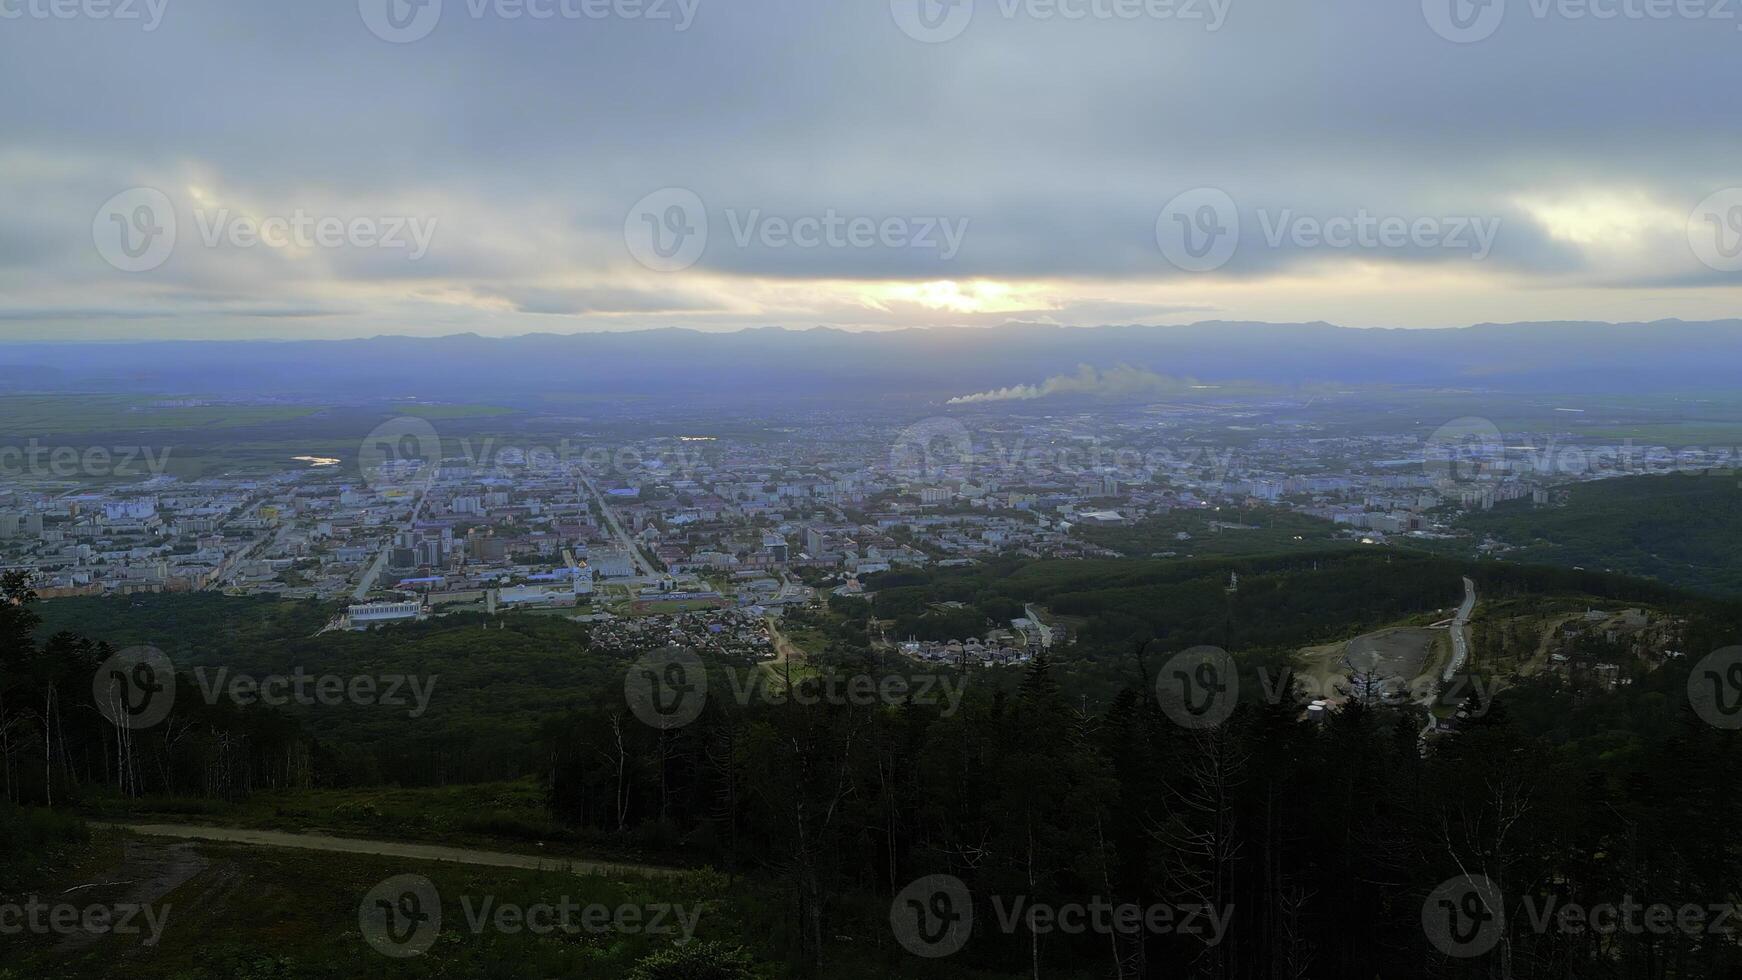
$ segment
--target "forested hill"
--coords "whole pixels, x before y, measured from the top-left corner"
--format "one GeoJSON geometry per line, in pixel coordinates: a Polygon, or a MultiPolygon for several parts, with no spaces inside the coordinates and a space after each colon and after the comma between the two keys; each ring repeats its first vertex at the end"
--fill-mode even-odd
{"type": "Polygon", "coordinates": [[[1628,477],[1577,484],[1565,491],[1565,505],[1544,507],[1520,500],[1466,516],[1461,523],[1479,536],[1491,536],[1516,549],[1504,553],[1506,558],[1522,562],[1550,563],[1652,578],[1700,592],[1730,596],[1742,595],[1742,481],[1736,473],[1628,477]]]}
{"type": "Polygon", "coordinates": [[[898,617],[916,600],[963,602],[993,618],[1029,602],[1041,604],[1054,614],[1080,624],[1078,642],[1091,649],[1111,648],[1131,640],[1154,637],[1183,647],[1206,642],[1232,650],[1304,645],[1347,636],[1413,615],[1446,609],[1461,600],[1461,577],[1471,575],[1483,596],[1568,595],[1644,603],[1679,603],[1693,598],[1687,592],[1659,583],[1599,572],[1495,562],[1472,562],[1376,547],[1364,549],[1201,560],[992,561],[969,568],[887,573],[870,578],[879,615],[898,617]],[[1237,573],[1238,589],[1227,588],[1237,573]]]}
{"type": "MultiPolygon", "coordinates": [[[[849,669],[899,669],[867,646],[867,619],[891,622],[891,638],[961,639],[1021,616],[1031,603],[1074,631],[1074,644],[1058,654],[1059,680],[1071,695],[1104,704],[1118,693],[1131,643],[1153,638],[1169,649],[1210,643],[1235,652],[1282,651],[1351,636],[1417,615],[1439,616],[1461,598],[1461,576],[1473,575],[1484,598],[1556,595],[1655,605],[1685,604],[1692,597],[1662,584],[1595,572],[1441,558],[1414,552],[1370,549],[1192,560],[994,561],[967,568],[888,573],[867,579],[875,601],[837,601],[820,627],[827,644],[817,657],[849,669]],[[1237,592],[1226,591],[1232,574],[1240,578],[1237,592]]],[[[371,779],[387,773],[410,785],[513,777],[536,773],[540,757],[524,747],[543,721],[581,704],[621,699],[624,659],[591,650],[586,628],[559,618],[524,615],[488,622],[477,616],[445,617],[363,633],[314,634],[329,616],[318,604],[200,594],[52,600],[38,605],[44,637],[66,629],[120,648],[142,643],[161,648],[183,673],[203,668],[209,681],[219,668],[256,677],[302,670],[311,674],[409,674],[437,678],[436,696],[418,717],[343,705],[321,710],[313,732],[343,759],[344,779],[371,779]]]]}
{"type": "MultiPolygon", "coordinates": [[[[635,719],[623,682],[634,655],[595,649],[583,626],[553,616],[450,617],[358,634],[308,636],[320,610],[302,604],[193,595],[0,604],[0,650],[15,653],[4,705],[60,704],[54,722],[23,747],[60,764],[16,766],[7,790],[24,803],[87,800],[117,790],[107,727],[91,703],[91,673],[106,651],[50,634],[65,625],[115,643],[159,640],[181,668],[427,675],[442,684],[425,714],[340,707],[267,709],[208,703],[184,676],[170,722],[178,739],[138,739],[135,796],[179,806],[321,787],[443,785],[535,774],[549,811],[531,826],[541,843],[554,823],[564,838],[732,871],[732,908],[745,910],[741,934],[765,962],[803,966],[764,977],[1112,977],[1125,961],[1145,962],[1147,976],[1276,977],[1375,977],[1487,975],[1491,961],[1449,961],[1425,941],[1422,912],[1452,877],[1477,872],[1503,884],[1509,897],[1597,904],[1632,896],[1672,908],[1729,900],[1742,865],[1731,831],[1742,816],[1742,739],[1701,719],[1688,698],[1696,657],[1738,641],[1734,610],[1655,582],[1597,573],[1371,549],[1187,561],[1005,561],[874,577],[870,599],[833,597],[828,610],[792,610],[784,628],[805,633],[810,650],[789,698],[735,697],[730,672],[774,666],[709,661],[708,692],[689,724],[657,727],[635,719]],[[1226,646],[1243,672],[1302,644],[1413,618],[1440,618],[1461,597],[1461,576],[1474,577],[1485,608],[1640,603],[1676,618],[1689,656],[1630,661],[1613,689],[1570,675],[1544,674],[1508,687],[1455,736],[1422,741],[1420,710],[1351,700],[1322,724],[1304,720],[1301,692],[1244,684],[1223,723],[1191,727],[1168,715],[1132,658],[1134,641],[1154,640],[1151,661],[1202,642],[1226,646]],[[984,625],[1033,604],[1074,631],[1076,642],[1013,669],[907,664],[870,646],[871,621],[984,625]],[[1042,935],[998,916],[1010,899],[1222,911],[1215,942],[1174,929],[1124,936],[1042,935]],[[916,881],[951,875],[979,924],[954,958],[932,962],[905,949],[889,915],[916,881]],[[841,676],[885,677],[919,668],[956,689],[960,698],[857,701],[823,694],[841,676]]],[[[1700,935],[1619,933],[1601,947],[1570,931],[1533,932],[1525,915],[1507,915],[1515,976],[1732,976],[1742,965],[1742,947],[1700,935]]],[[[311,967],[275,977],[335,976],[311,967]]]]}

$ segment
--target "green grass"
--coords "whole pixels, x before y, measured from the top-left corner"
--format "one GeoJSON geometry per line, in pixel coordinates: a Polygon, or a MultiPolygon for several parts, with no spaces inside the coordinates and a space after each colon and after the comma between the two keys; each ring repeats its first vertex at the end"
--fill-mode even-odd
{"type": "Polygon", "coordinates": [[[545,806],[543,789],[532,779],[440,787],[373,786],[357,788],[262,791],[241,802],[162,796],[133,800],[110,796],[88,798],[81,810],[92,821],[116,823],[173,823],[411,842],[585,860],[670,866],[684,857],[645,839],[578,830],[557,822],[545,806]]]}
{"type": "Polygon", "coordinates": [[[157,820],[296,832],[324,832],[343,836],[412,838],[433,843],[476,843],[479,838],[503,837],[537,842],[571,840],[573,835],[549,819],[540,786],[529,781],[421,788],[375,787],[360,789],[319,789],[259,792],[242,802],[153,796],[138,800],[111,798],[91,800],[86,809],[93,819],[146,821],[157,820]]]}
{"type": "Polygon", "coordinates": [[[476,404],[446,405],[417,404],[395,406],[395,410],[399,415],[422,418],[430,420],[483,418],[514,414],[518,414],[517,410],[499,406],[476,404]]]}
{"type": "Polygon", "coordinates": [[[89,845],[89,834],[83,822],[77,815],[64,810],[18,807],[0,800],[0,895],[17,885],[29,884],[56,868],[72,862],[89,845]]]}
{"type": "Polygon", "coordinates": [[[725,600],[688,599],[690,600],[636,600],[631,603],[634,612],[640,614],[668,614],[718,609],[726,606],[725,600]]]}
{"type": "MultiPolygon", "coordinates": [[[[134,937],[110,936],[76,952],[52,949],[59,937],[29,937],[0,951],[0,977],[6,968],[32,980],[93,980],[121,975],[140,980],[310,980],[357,976],[389,978],[462,977],[499,978],[595,977],[605,980],[627,976],[639,960],[673,947],[679,935],[652,935],[622,930],[584,930],[540,936],[524,929],[498,929],[481,909],[561,903],[611,908],[675,904],[694,916],[695,939],[739,943],[754,933],[734,903],[723,901],[729,887],[724,877],[706,870],[663,880],[611,880],[601,877],[202,843],[197,847],[208,863],[204,870],[154,903],[163,915],[162,940],[154,949],[134,937]],[[376,885],[408,873],[427,877],[438,893],[443,922],[426,955],[392,960],[367,943],[358,913],[376,885]]],[[[108,882],[131,878],[138,870],[125,865],[81,874],[78,879],[108,882]]],[[[110,900],[102,886],[83,892],[90,902],[110,900]]]]}
{"type": "Polygon", "coordinates": [[[223,405],[183,407],[154,407],[154,403],[174,399],[105,395],[50,396],[16,395],[0,397],[0,417],[7,418],[7,431],[20,438],[114,432],[242,427],[305,418],[321,410],[319,406],[223,405]]]}
{"type": "Polygon", "coordinates": [[[1150,557],[1172,552],[1178,557],[1235,557],[1355,547],[1359,545],[1341,536],[1341,529],[1327,521],[1274,508],[1254,509],[1225,508],[1214,510],[1183,510],[1156,516],[1125,526],[1076,525],[1072,534],[1130,557],[1150,557]],[[1212,522],[1246,525],[1246,529],[1211,530],[1212,522]],[[1188,540],[1178,540],[1179,533],[1192,535],[1188,540]]]}

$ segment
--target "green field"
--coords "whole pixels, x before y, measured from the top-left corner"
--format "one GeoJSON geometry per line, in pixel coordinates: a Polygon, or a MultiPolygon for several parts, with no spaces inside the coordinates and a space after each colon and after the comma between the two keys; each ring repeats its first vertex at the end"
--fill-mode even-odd
{"type": "Polygon", "coordinates": [[[322,410],[317,406],[238,405],[176,406],[159,407],[155,403],[175,400],[111,395],[50,396],[0,395],[0,416],[7,419],[7,430],[15,437],[69,435],[96,433],[242,427],[305,418],[322,410]]]}
{"type": "Polygon", "coordinates": [[[1083,539],[1130,557],[1153,557],[1171,552],[1178,557],[1232,557],[1318,550],[1359,546],[1341,534],[1341,529],[1330,522],[1274,508],[1252,509],[1221,508],[1214,510],[1183,510],[1153,517],[1125,526],[1076,525],[1072,532],[1083,539]],[[1243,525],[1239,528],[1217,527],[1212,525],[1243,525]],[[1182,533],[1190,535],[1185,541],[1177,536],[1182,533]]]}
{"type": "Polygon", "coordinates": [[[683,945],[722,942],[733,948],[757,932],[745,918],[758,910],[754,903],[724,902],[726,878],[706,871],[660,880],[507,869],[348,854],[344,855],[212,843],[180,844],[159,838],[122,839],[104,832],[81,867],[58,883],[78,882],[77,906],[149,900],[162,926],[155,946],[143,936],[29,935],[9,942],[0,976],[9,980],[82,980],[126,976],[143,980],[307,980],[362,975],[387,978],[458,977],[627,977],[639,960],[683,945]],[[392,959],[372,945],[360,919],[375,888],[405,875],[422,876],[433,886],[441,916],[427,954],[392,959]],[[493,912],[564,902],[605,910],[596,921],[572,916],[573,930],[541,935],[493,912]],[[683,909],[663,915],[656,935],[626,923],[665,905],[683,909]],[[609,917],[625,906],[637,912],[609,917]],[[161,876],[140,885],[141,875],[161,876]]]}

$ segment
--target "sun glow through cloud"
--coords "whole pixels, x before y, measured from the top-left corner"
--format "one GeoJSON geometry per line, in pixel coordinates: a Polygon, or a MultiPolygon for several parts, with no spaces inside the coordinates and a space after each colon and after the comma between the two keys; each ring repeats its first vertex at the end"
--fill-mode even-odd
{"type": "Polygon", "coordinates": [[[1044,290],[1036,284],[1017,284],[980,280],[963,283],[952,280],[942,280],[933,282],[881,284],[868,289],[867,303],[879,309],[888,309],[897,304],[913,304],[925,309],[960,313],[987,313],[1012,312],[1035,309],[1038,295],[1044,290]]]}

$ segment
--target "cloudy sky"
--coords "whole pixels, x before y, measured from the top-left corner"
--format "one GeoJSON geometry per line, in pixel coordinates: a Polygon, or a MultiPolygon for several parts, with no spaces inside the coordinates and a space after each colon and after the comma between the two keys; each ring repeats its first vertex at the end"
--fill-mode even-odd
{"type": "Polygon", "coordinates": [[[0,258],[0,339],[327,337],[410,334],[566,332],[676,326],[994,327],[1013,320],[1079,325],[1237,319],[1428,327],[1487,321],[1728,317],[1742,306],[1742,134],[1735,95],[1742,70],[1742,2],[1716,0],[953,0],[0,0],[0,258]]]}

